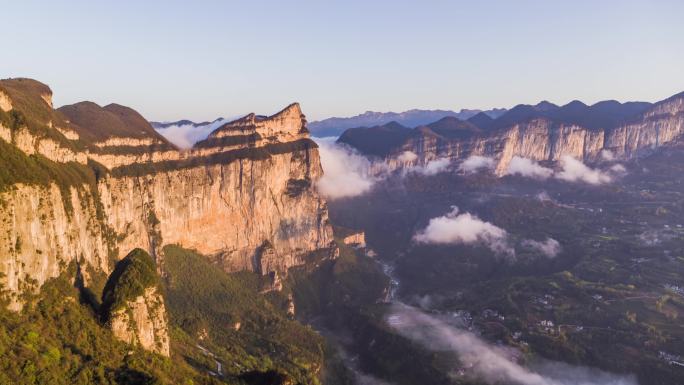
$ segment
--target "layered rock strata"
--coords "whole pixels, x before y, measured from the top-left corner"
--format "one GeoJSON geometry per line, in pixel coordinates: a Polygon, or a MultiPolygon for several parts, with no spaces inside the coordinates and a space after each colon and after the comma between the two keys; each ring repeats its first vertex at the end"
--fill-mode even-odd
{"type": "MultiPolygon", "coordinates": [[[[289,267],[304,263],[304,257],[308,252],[335,247],[326,204],[313,187],[322,174],[317,145],[309,139],[305,119],[297,103],[270,117],[250,115],[220,127],[205,141],[187,151],[180,151],[162,137],[135,111],[119,105],[100,106],[87,102],[54,110],[44,97],[49,94],[47,86],[29,79],[1,80],[0,147],[9,157],[0,156],[3,166],[17,168],[14,175],[4,179],[0,175],[0,263],[1,283],[16,295],[27,287],[37,288],[46,280],[57,275],[70,263],[77,260],[100,271],[109,272],[115,262],[137,247],[148,250],[163,271],[163,245],[177,244],[209,256],[226,271],[249,270],[264,274],[285,273],[289,267]],[[265,243],[272,247],[267,256],[261,256],[265,243]],[[22,139],[27,131],[33,139],[22,139]]],[[[21,306],[15,295],[14,307],[21,306]]]]}

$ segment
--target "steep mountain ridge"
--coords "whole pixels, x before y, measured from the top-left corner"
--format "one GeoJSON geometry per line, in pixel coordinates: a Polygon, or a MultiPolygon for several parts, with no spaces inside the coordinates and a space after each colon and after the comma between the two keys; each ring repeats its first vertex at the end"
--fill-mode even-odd
{"type": "Polygon", "coordinates": [[[152,121],[148,122],[157,130],[160,129],[164,129],[173,126],[181,126],[188,125],[196,127],[205,126],[209,125],[216,122],[224,120],[224,119],[220,117],[210,122],[211,121],[196,122],[186,119],[175,121],[166,121],[162,122],[158,121],[152,121]]]}
{"type": "Polygon", "coordinates": [[[317,145],[307,137],[306,121],[297,103],[270,117],[252,115],[220,127],[203,145],[181,152],[155,132],[148,122],[133,110],[119,105],[98,106],[93,103],[83,103],[54,110],[43,96],[50,95],[49,87],[29,79],[0,81],[3,98],[0,125],[3,167],[12,168],[11,174],[0,173],[0,244],[2,283],[13,296],[12,309],[21,307],[20,293],[37,289],[49,278],[58,276],[70,262],[77,260],[86,267],[84,279],[89,280],[88,270],[109,273],[115,263],[136,247],[148,251],[163,272],[163,245],[177,244],[209,256],[226,271],[250,270],[265,274],[286,272],[288,268],[303,263],[308,252],[324,249],[335,250],[325,202],[312,187],[322,174],[317,145]],[[269,263],[264,263],[260,255],[264,244],[272,245],[274,252],[268,254],[269,263]],[[32,169],[38,170],[40,178],[33,177],[32,169]],[[21,139],[30,134],[30,143],[21,139]],[[246,137],[255,139],[245,143],[246,137]]]}
{"type": "Polygon", "coordinates": [[[313,135],[318,137],[337,136],[341,135],[346,129],[357,127],[368,127],[381,126],[393,122],[412,128],[430,123],[446,117],[453,117],[465,120],[479,113],[483,113],[495,118],[506,112],[506,109],[476,110],[478,109],[461,109],[459,112],[447,110],[429,110],[414,109],[402,112],[379,112],[369,111],[355,116],[343,118],[339,117],[334,117],[312,122],[309,126],[313,135]]]}
{"type": "Polygon", "coordinates": [[[392,169],[426,163],[439,158],[461,160],[473,155],[487,156],[495,159],[497,174],[504,174],[511,159],[516,156],[527,158],[537,161],[559,161],[565,154],[584,161],[596,161],[603,150],[609,150],[616,158],[629,158],[675,140],[684,132],[684,94],[679,94],[654,104],[635,102],[622,104],[612,101],[600,102],[591,106],[576,101],[560,107],[544,101],[535,106],[519,105],[494,120],[478,118],[480,130],[472,129],[461,129],[458,135],[446,135],[421,126],[409,132],[398,132],[387,137],[386,130],[375,128],[362,131],[356,129],[348,130],[337,140],[357,148],[362,153],[386,159],[392,169]],[[369,151],[356,144],[362,142],[374,143],[384,134],[384,142],[394,141],[399,143],[369,151]],[[396,159],[406,151],[411,151],[418,156],[409,163],[396,159]]]}

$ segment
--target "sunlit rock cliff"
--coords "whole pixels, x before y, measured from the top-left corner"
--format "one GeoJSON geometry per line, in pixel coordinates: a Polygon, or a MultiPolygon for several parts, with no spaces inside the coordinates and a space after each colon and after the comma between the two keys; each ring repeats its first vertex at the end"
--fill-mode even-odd
{"type": "Polygon", "coordinates": [[[561,107],[545,102],[533,106],[519,105],[496,119],[485,119],[474,117],[466,121],[448,117],[434,123],[412,129],[400,126],[395,123],[377,127],[350,129],[341,136],[339,141],[351,145],[365,154],[385,160],[392,169],[425,164],[432,160],[443,158],[462,160],[474,154],[494,158],[498,175],[504,173],[513,157],[517,156],[539,161],[557,161],[566,154],[584,161],[593,161],[598,159],[603,150],[609,150],[617,159],[633,157],[674,141],[684,133],[684,92],[652,105],[648,103],[620,103],[613,101],[601,102],[589,107],[577,101],[561,107]],[[417,154],[409,158],[400,156],[407,151],[417,154]]]}
{"type": "MultiPolygon", "coordinates": [[[[130,108],[114,104],[101,107],[94,103],[84,102],[52,109],[50,88],[31,79],[0,80],[0,239],[0,282],[15,296],[14,309],[21,306],[15,295],[27,289],[35,289],[49,278],[59,275],[70,262],[78,260],[84,266],[108,273],[116,262],[138,246],[150,253],[163,274],[162,246],[175,243],[208,256],[227,271],[250,270],[264,274],[283,273],[290,267],[303,263],[303,256],[312,251],[331,248],[333,240],[326,204],[312,187],[322,174],[317,146],[308,136],[305,119],[297,103],[270,117],[251,115],[222,126],[190,150],[180,151],[155,131],[144,118],[130,108]],[[260,254],[266,244],[271,245],[267,264],[260,254]]],[[[90,269],[84,269],[86,281],[90,269]]]]}

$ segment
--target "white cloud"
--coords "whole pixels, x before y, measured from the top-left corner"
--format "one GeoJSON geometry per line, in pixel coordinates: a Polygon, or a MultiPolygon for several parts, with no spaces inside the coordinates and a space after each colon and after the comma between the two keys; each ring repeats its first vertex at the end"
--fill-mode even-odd
{"type": "Polygon", "coordinates": [[[636,377],[611,374],[595,369],[545,361],[533,369],[524,367],[518,363],[520,352],[512,348],[491,345],[469,332],[453,326],[444,319],[424,313],[418,309],[402,304],[394,304],[386,317],[387,324],[403,336],[421,345],[428,350],[439,352],[454,352],[458,357],[458,363],[454,363],[454,374],[460,369],[465,371],[465,375],[490,384],[545,385],[637,385],[636,377]]]}
{"type": "Polygon", "coordinates": [[[614,165],[610,167],[610,171],[611,171],[617,174],[622,174],[626,173],[626,168],[621,164],[614,164],[614,165]]]}
{"type": "Polygon", "coordinates": [[[613,161],[615,157],[612,151],[607,149],[603,149],[600,153],[601,158],[605,161],[613,161]]]}
{"type": "Polygon", "coordinates": [[[555,175],[556,178],[571,182],[581,181],[587,183],[597,185],[611,182],[612,178],[609,174],[597,169],[593,169],[587,166],[582,162],[568,155],[564,155],[561,159],[562,170],[555,175]]]}
{"type": "Polygon", "coordinates": [[[371,175],[371,162],[354,150],[346,146],[335,143],[333,138],[315,138],[318,144],[322,167],[324,171],[324,175],[317,183],[318,191],[327,198],[332,199],[359,196],[369,191],[378,179],[371,175]]]}
{"type": "Polygon", "coordinates": [[[553,175],[553,170],[540,165],[536,162],[527,158],[516,156],[514,156],[511,160],[505,174],[511,175],[518,174],[522,176],[538,179],[547,179],[553,175]]]}
{"type": "Polygon", "coordinates": [[[191,124],[183,125],[174,125],[164,128],[157,129],[156,131],[181,149],[189,149],[197,142],[206,139],[209,134],[222,125],[229,121],[225,119],[220,119],[205,125],[195,126],[191,124]]]}
{"type": "Polygon", "coordinates": [[[415,166],[409,170],[415,172],[425,175],[430,176],[435,175],[442,172],[446,170],[450,164],[450,160],[446,158],[439,158],[441,159],[432,160],[428,162],[425,166],[415,166]]]}
{"type": "Polygon", "coordinates": [[[402,154],[397,157],[398,162],[407,163],[415,161],[418,157],[419,156],[415,153],[411,151],[404,151],[402,154]]]}
{"type": "Polygon", "coordinates": [[[501,254],[514,255],[514,249],[508,245],[508,235],[506,231],[469,213],[465,213],[459,214],[458,208],[453,206],[452,211],[443,216],[432,218],[425,229],[421,230],[414,235],[414,240],[419,243],[434,244],[466,244],[481,243],[485,245],[495,252],[501,254]]]}
{"type": "Polygon", "coordinates": [[[553,201],[552,200],[552,199],[548,193],[549,192],[543,191],[542,191],[535,195],[535,198],[541,202],[553,201]]]}
{"type": "Polygon", "coordinates": [[[528,240],[523,240],[521,244],[524,246],[539,252],[545,256],[549,258],[555,258],[561,251],[561,247],[559,242],[552,238],[548,238],[544,241],[539,241],[527,239],[528,240]]]}
{"type": "Polygon", "coordinates": [[[466,173],[473,173],[478,171],[482,169],[490,169],[494,168],[495,164],[494,159],[487,157],[476,155],[472,155],[460,164],[459,170],[466,173]]]}

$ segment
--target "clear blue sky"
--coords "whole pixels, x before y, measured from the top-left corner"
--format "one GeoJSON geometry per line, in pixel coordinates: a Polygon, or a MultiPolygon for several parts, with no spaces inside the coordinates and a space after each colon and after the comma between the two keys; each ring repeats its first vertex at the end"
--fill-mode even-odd
{"type": "Polygon", "coordinates": [[[0,77],[31,76],[52,86],[58,106],[87,99],[102,104],[116,102],[134,107],[150,120],[194,119],[201,120],[250,112],[269,114],[293,101],[299,101],[310,120],[331,116],[348,116],[368,110],[396,111],[414,108],[440,108],[447,109],[504,107],[546,99],[561,104],[577,98],[589,103],[604,99],[655,101],[684,90],[684,0],[498,1],[377,0],[315,1],[57,1],[4,1],[0,23],[1,42],[0,77]]]}

